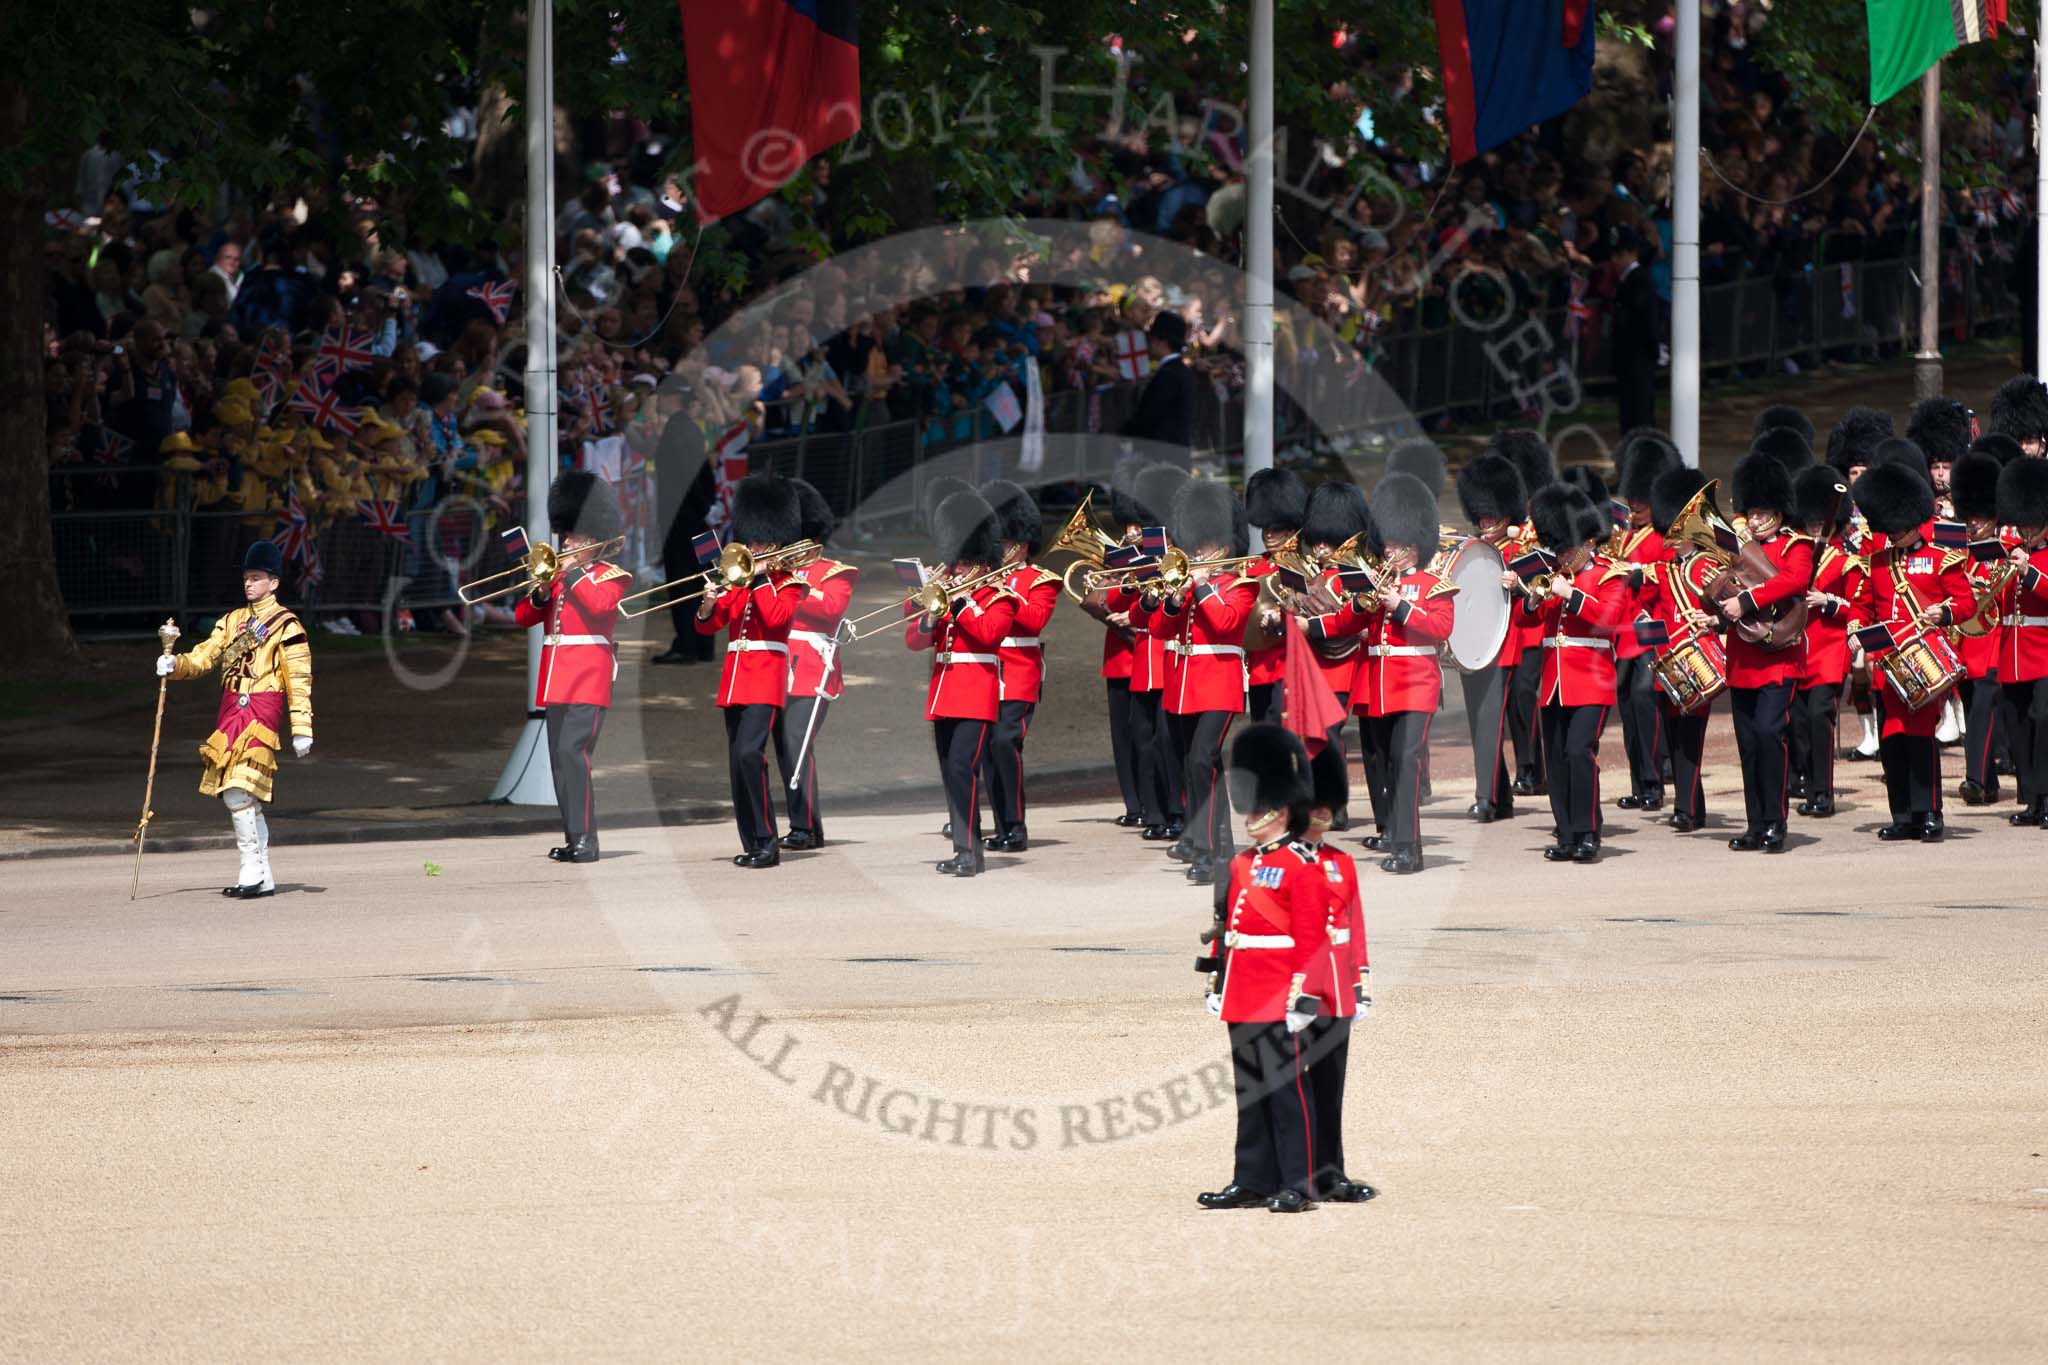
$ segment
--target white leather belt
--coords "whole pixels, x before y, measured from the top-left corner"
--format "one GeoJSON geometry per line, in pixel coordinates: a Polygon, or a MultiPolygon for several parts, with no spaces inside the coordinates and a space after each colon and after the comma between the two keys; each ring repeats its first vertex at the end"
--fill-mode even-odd
{"type": "Polygon", "coordinates": [[[793,641],[800,641],[821,650],[833,643],[833,637],[824,633],[805,630],[791,630],[789,638],[793,641]]]}
{"type": "Polygon", "coordinates": [[[1164,643],[1165,650],[1169,653],[1181,653],[1185,652],[1185,648],[1178,639],[1167,639],[1164,643]]]}
{"type": "Polygon", "coordinates": [[[543,643],[548,646],[563,646],[592,645],[610,647],[614,643],[610,638],[598,635],[578,634],[551,634],[543,636],[543,643]]]}
{"type": "Polygon", "coordinates": [[[2048,628],[2048,616],[2029,616],[2014,618],[2011,623],[2023,627],[2048,628]]]}
{"type": "Polygon", "coordinates": [[[996,665],[1000,662],[999,656],[990,654],[968,653],[945,651],[937,654],[936,659],[941,663],[974,663],[996,665]]]}
{"type": "Polygon", "coordinates": [[[1542,642],[1543,648],[1574,647],[1612,649],[1612,641],[1604,638],[1564,636],[1546,636],[1542,642]]]}
{"type": "Polygon", "coordinates": [[[1192,644],[1184,647],[1184,652],[1189,655],[1232,655],[1242,658],[1246,652],[1240,645],[1214,644],[1192,644]]]}
{"type": "Polygon", "coordinates": [[[1407,646],[1392,646],[1377,645],[1369,647],[1368,652],[1371,657],[1435,657],[1438,651],[1435,647],[1407,646]]]}
{"type": "Polygon", "coordinates": [[[787,655],[789,651],[785,642],[776,641],[743,639],[729,642],[727,646],[727,652],[772,652],[787,655]]]}
{"type": "Polygon", "coordinates": [[[1333,945],[1344,945],[1349,943],[1351,936],[1349,927],[1329,929],[1328,934],[1329,942],[1333,945]]]}
{"type": "Polygon", "coordinates": [[[1245,934],[1232,930],[1225,935],[1225,946],[1235,949],[1292,949],[1295,945],[1292,935],[1275,935],[1245,934]]]}
{"type": "Polygon", "coordinates": [[[1037,647],[1042,647],[1041,637],[1006,637],[1001,640],[1000,647],[1010,649],[1019,649],[1037,647]]]}

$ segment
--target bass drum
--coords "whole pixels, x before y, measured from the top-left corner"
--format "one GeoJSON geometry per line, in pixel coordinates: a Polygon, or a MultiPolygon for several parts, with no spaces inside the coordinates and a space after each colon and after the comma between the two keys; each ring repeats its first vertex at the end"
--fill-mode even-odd
{"type": "Polygon", "coordinates": [[[1456,584],[1454,626],[1445,646],[1453,662],[1463,672],[1475,672],[1495,663],[1511,622],[1511,601],[1500,580],[1506,566],[1499,550],[1481,539],[1471,538],[1458,543],[1443,559],[1438,575],[1456,584]]]}

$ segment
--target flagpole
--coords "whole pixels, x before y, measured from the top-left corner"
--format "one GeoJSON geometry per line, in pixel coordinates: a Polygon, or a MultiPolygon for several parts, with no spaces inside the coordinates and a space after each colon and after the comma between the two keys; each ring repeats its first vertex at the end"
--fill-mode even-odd
{"type": "Polygon", "coordinates": [[[1914,380],[1916,400],[1939,396],[1943,385],[1939,338],[1940,270],[1939,235],[1941,221],[1939,108],[1941,63],[1937,59],[1922,76],[1920,263],[1919,349],[1914,358],[1914,380]]]}
{"type": "MultiPolygon", "coordinates": [[[[527,527],[530,543],[538,547],[551,541],[546,497],[557,468],[557,337],[552,283],[555,259],[552,0],[529,0],[527,85],[524,103],[527,163],[525,265],[527,356],[524,376],[527,423],[527,527]]],[[[523,805],[552,805],[556,802],[542,713],[530,708],[522,731],[490,799],[523,805]]],[[[538,694],[542,640],[539,629],[527,631],[527,704],[538,694]]]]}
{"type": "Polygon", "coordinates": [[[1700,380],[1700,297],[1699,293],[1700,155],[1699,93],[1700,59],[1700,15],[1697,0],[1681,0],[1676,9],[1676,43],[1674,83],[1674,147],[1672,292],[1671,389],[1670,432],[1687,466],[1699,466],[1700,380]]]}
{"type": "Polygon", "coordinates": [[[1273,112],[1274,0],[1251,0],[1248,109],[1247,210],[1245,237],[1246,303],[1242,342],[1246,363],[1246,394],[1243,432],[1245,477],[1273,465],[1275,389],[1273,327],[1274,177],[1273,112]]]}
{"type": "Polygon", "coordinates": [[[2035,134],[2037,161],[2034,205],[2035,291],[2034,335],[2036,366],[2043,365],[2042,355],[2048,355],[2048,260],[2044,260],[2044,242],[2048,242],[2048,232],[2044,232],[2044,213],[2048,213],[2048,98],[2044,98],[2044,87],[2048,87],[2048,0],[2044,0],[2036,41],[2036,107],[2035,134]]]}

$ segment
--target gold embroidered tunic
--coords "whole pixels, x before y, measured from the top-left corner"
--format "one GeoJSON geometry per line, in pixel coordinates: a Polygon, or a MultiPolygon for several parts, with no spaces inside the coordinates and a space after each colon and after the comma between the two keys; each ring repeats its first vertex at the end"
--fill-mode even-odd
{"type": "Polygon", "coordinates": [[[312,674],[309,640],[298,618],[271,596],[224,614],[207,640],[176,657],[172,676],[179,679],[197,678],[220,667],[222,694],[215,730],[198,749],[206,765],[199,790],[210,797],[228,788],[240,788],[262,801],[269,802],[285,715],[289,714],[293,734],[312,736],[312,674]]]}

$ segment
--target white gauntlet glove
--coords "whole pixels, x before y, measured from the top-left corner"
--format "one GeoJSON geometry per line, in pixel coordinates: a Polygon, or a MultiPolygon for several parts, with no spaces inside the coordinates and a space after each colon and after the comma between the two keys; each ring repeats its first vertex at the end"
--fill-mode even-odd
{"type": "Polygon", "coordinates": [[[174,673],[176,662],[175,657],[170,655],[159,655],[155,662],[155,674],[161,678],[167,678],[174,673]]]}
{"type": "Polygon", "coordinates": [[[293,740],[293,750],[296,757],[302,759],[306,758],[312,750],[314,741],[311,735],[296,735],[293,740]]]}
{"type": "Polygon", "coordinates": [[[1220,993],[1208,992],[1205,998],[1205,1007],[1210,1015],[1220,1019],[1222,1004],[1220,993]]]}
{"type": "Polygon", "coordinates": [[[1317,1017],[1316,1003],[1311,997],[1299,997],[1290,1007],[1285,1016],[1285,1024],[1289,1034],[1298,1034],[1307,1028],[1317,1017]]]}
{"type": "Polygon", "coordinates": [[[1372,1005],[1370,978],[1370,968],[1360,970],[1354,989],[1357,1007],[1357,1017],[1363,1018],[1369,1015],[1372,1005]]]}

